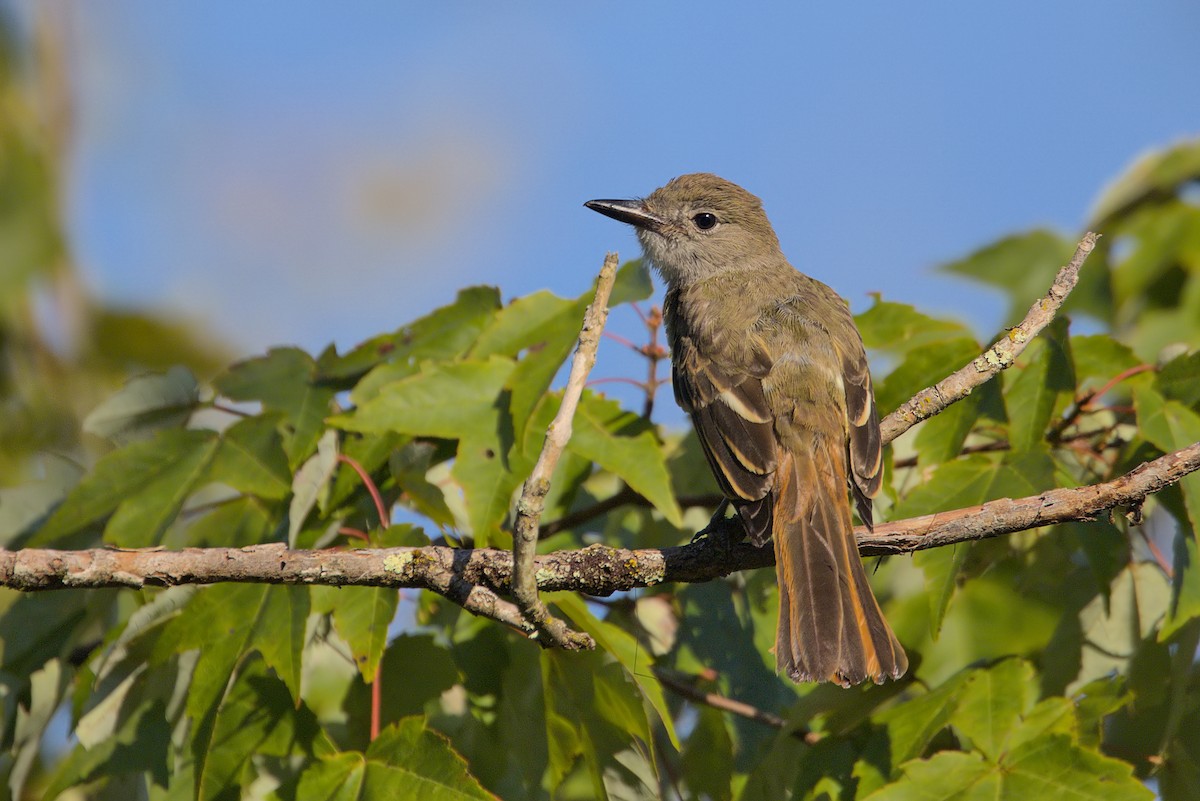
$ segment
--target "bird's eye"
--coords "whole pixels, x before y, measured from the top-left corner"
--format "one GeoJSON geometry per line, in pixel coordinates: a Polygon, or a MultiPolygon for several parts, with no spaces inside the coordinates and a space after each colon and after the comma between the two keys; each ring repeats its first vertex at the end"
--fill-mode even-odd
{"type": "Polygon", "coordinates": [[[697,228],[701,230],[709,230],[716,226],[718,220],[714,214],[706,212],[701,212],[693,216],[692,219],[697,228]]]}

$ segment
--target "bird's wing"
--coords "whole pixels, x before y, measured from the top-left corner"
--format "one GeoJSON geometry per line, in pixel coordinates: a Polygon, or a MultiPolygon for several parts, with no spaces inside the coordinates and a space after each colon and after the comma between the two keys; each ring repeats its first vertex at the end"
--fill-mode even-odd
{"type": "Polygon", "coordinates": [[[772,411],[765,396],[762,380],[771,370],[771,361],[764,348],[752,348],[750,358],[737,364],[718,364],[701,354],[691,337],[685,334],[677,338],[672,365],[673,385],[677,402],[690,415],[704,451],[723,494],[733,502],[744,522],[751,541],[760,546],[771,537],[771,503],[768,497],[773,485],[773,474],[777,466],[777,442],[772,411]]]}
{"type": "Polygon", "coordinates": [[[847,308],[844,314],[832,323],[841,329],[833,339],[840,360],[845,394],[848,429],[847,445],[851,479],[850,483],[860,518],[869,529],[873,524],[871,499],[879,492],[882,476],[882,448],[879,421],[867,359],[860,335],[847,308]]]}

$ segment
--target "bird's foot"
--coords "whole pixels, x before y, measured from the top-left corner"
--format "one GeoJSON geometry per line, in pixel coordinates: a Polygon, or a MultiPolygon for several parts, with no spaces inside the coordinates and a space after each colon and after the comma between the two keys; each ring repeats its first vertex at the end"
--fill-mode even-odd
{"type": "Polygon", "coordinates": [[[722,500],[718,505],[708,524],[694,535],[690,542],[694,544],[703,539],[721,537],[728,539],[728,522],[726,515],[729,504],[729,500],[722,500]]]}

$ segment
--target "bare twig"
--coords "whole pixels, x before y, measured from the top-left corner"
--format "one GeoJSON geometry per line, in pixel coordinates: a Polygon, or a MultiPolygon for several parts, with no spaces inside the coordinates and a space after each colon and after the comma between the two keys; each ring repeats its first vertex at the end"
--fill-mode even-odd
{"type": "Polygon", "coordinates": [[[538,595],[538,582],[534,572],[539,523],[556,465],[571,436],[573,418],[588,375],[595,362],[597,348],[608,312],[608,299],[614,284],[618,261],[616,253],[608,253],[598,278],[595,299],[586,311],[577,348],[559,410],[548,428],[544,446],[530,477],[526,480],[518,504],[513,539],[513,571],[511,592],[524,618],[532,624],[546,646],[553,645],[572,650],[594,647],[592,639],[585,634],[572,631],[562,621],[552,617],[538,595]]]}
{"type": "MultiPolygon", "coordinates": [[[[780,730],[786,729],[789,725],[787,720],[779,716],[748,704],[722,695],[705,691],[688,682],[676,677],[672,672],[655,668],[654,673],[662,685],[677,694],[691,701],[736,715],[743,718],[780,730]]],[[[797,728],[791,734],[811,745],[822,739],[822,735],[803,728],[797,728]]]]}
{"type": "MultiPolygon", "coordinates": [[[[62,551],[39,549],[0,552],[0,586],[30,591],[69,588],[134,587],[231,582],[409,587],[433,590],[476,614],[495,619],[527,633],[534,630],[514,605],[496,595],[508,589],[513,566],[511,552],[493,549],[464,550],[441,546],[327,551],[290,551],[281,543],[235,549],[221,548],[62,551]]],[[[1076,488],[1057,489],[1020,499],[1000,499],[975,507],[876,525],[874,532],[856,528],[859,550],[865,555],[905,553],[1076,520],[1090,520],[1115,507],[1134,505],[1200,468],[1199,442],[1139,466],[1113,481],[1076,488]]],[[[600,596],[666,582],[702,582],[743,570],[772,565],[773,550],[740,543],[730,546],[711,536],[688,545],[657,549],[617,549],[597,545],[538,556],[534,563],[538,587],[543,591],[567,590],[600,596]]]]}
{"type": "Polygon", "coordinates": [[[1060,269],[1047,295],[1033,304],[1023,321],[973,361],[933,386],[918,393],[881,421],[882,441],[887,444],[916,424],[940,412],[1011,365],[1033,338],[1050,323],[1067,296],[1077,283],[1080,268],[1095,246],[1100,235],[1090,232],[1081,239],[1069,263],[1060,269]]]}
{"type": "Polygon", "coordinates": [[[349,466],[359,477],[373,500],[379,520],[381,528],[386,529],[391,525],[387,507],[383,500],[380,492],[374,481],[358,461],[344,454],[339,453],[335,459],[349,466]]]}

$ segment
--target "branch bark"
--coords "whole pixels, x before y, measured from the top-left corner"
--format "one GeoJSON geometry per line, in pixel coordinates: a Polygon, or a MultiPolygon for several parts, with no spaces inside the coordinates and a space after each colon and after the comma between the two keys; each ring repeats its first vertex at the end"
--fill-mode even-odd
{"type": "Polygon", "coordinates": [[[595,298],[585,314],[577,348],[559,410],[548,428],[542,451],[518,501],[513,540],[513,566],[511,593],[524,619],[533,626],[543,645],[552,645],[571,650],[595,647],[592,639],[586,634],[569,629],[564,622],[551,616],[538,594],[538,583],[535,574],[535,560],[540,520],[556,465],[572,434],[572,421],[589,373],[595,363],[599,341],[608,313],[608,302],[615,280],[618,263],[617,254],[608,252],[598,278],[595,298]]]}
{"type": "MultiPolygon", "coordinates": [[[[281,543],[234,549],[210,548],[177,551],[96,549],[83,551],[33,549],[0,552],[0,586],[29,591],[69,588],[133,587],[239,582],[404,587],[429,589],[465,606],[468,610],[530,633],[533,629],[514,605],[497,597],[509,590],[513,564],[511,552],[493,549],[464,550],[440,546],[336,551],[290,551],[281,543]]],[[[1113,481],[1078,488],[1056,489],[1020,499],[1001,499],[974,507],[878,525],[873,533],[860,526],[855,530],[861,554],[898,554],[991,537],[1057,523],[1093,519],[1119,506],[1137,507],[1149,496],[1200,469],[1199,442],[1139,466],[1113,481]]],[[[618,549],[597,545],[538,556],[534,562],[537,585],[541,591],[567,590],[600,596],[666,582],[703,582],[742,570],[773,565],[773,550],[740,543],[729,545],[717,536],[686,545],[659,549],[618,549]]]]}

